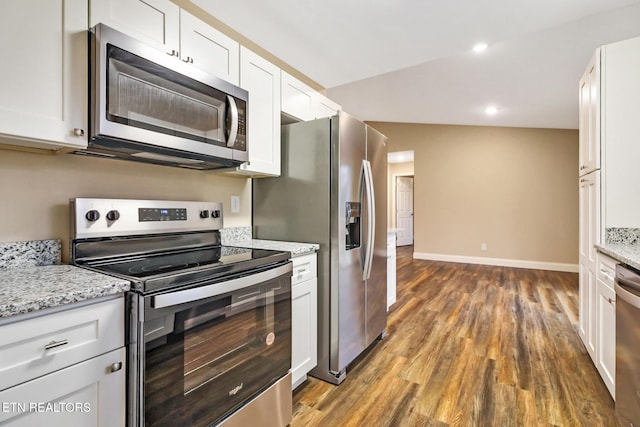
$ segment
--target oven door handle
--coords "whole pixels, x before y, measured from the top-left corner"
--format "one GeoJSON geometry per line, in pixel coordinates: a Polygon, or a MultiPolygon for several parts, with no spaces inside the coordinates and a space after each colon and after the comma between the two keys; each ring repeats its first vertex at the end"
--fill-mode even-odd
{"type": "Polygon", "coordinates": [[[199,300],[231,292],[267,281],[292,272],[292,263],[288,262],[287,264],[258,273],[230,280],[223,281],[213,284],[180,291],[170,292],[163,294],[151,297],[151,308],[163,308],[199,300]]]}

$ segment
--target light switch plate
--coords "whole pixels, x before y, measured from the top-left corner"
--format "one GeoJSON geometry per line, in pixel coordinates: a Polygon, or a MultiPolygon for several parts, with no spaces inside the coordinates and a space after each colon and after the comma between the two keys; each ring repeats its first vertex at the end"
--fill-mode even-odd
{"type": "Polygon", "coordinates": [[[240,213],[240,196],[231,195],[231,213],[240,213]]]}

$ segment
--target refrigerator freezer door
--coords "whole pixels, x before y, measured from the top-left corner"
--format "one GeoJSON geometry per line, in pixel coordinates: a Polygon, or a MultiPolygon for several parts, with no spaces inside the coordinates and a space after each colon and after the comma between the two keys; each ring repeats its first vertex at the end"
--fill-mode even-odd
{"type": "MultiPolygon", "coordinates": [[[[331,301],[331,324],[330,328],[331,346],[330,370],[337,373],[342,371],[367,347],[365,325],[366,312],[365,307],[365,283],[362,278],[363,268],[361,257],[362,246],[346,250],[347,237],[346,209],[349,203],[360,202],[359,181],[361,166],[366,154],[366,128],[364,124],[345,114],[341,114],[332,118],[332,185],[337,183],[337,188],[332,188],[332,204],[340,209],[340,215],[331,219],[337,223],[337,236],[332,235],[331,256],[332,260],[331,301]]],[[[364,233],[364,227],[361,222],[361,233],[364,233]]]]}
{"type": "Polygon", "coordinates": [[[366,341],[368,345],[385,330],[387,314],[386,309],[387,275],[387,158],[386,137],[367,125],[367,158],[371,165],[371,173],[373,181],[375,217],[373,244],[373,258],[371,264],[371,270],[366,289],[366,341]]]}

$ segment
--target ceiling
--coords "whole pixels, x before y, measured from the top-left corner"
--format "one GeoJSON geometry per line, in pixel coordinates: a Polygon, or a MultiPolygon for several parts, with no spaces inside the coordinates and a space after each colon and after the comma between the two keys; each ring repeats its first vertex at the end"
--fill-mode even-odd
{"type": "Polygon", "coordinates": [[[213,0],[191,0],[197,5],[326,88],[328,96],[342,105],[343,109],[361,120],[424,123],[560,128],[578,128],[577,91],[578,81],[596,47],[640,35],[640,0],[439,0],[326,0],[319,2],[292,0],[247,0],[240,2],[213,0]],[[485,42],[490,46],[481,54],[471,50],[477,42],[485,42]],[[487,105],[495,105],[497,112],[490,116],[485,113],[487,105]]]}

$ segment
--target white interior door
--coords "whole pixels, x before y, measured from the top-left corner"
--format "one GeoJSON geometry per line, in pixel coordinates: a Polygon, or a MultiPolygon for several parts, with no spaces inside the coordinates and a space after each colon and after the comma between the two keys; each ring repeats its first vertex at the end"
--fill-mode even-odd
{"type": "Polygon", "coordinates": [[[413,201],[413,177],[407,176],[398,176],[396,179],[396,210],[397,246],[412,245],[414,240],[413,201]]]}

